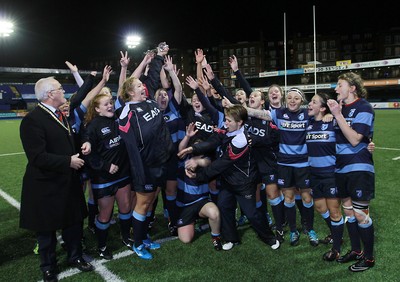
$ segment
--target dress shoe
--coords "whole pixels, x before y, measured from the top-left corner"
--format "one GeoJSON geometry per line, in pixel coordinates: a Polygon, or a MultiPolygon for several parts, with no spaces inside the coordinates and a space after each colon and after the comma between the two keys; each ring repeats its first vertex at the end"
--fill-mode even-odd
{"type": "Polygon", "coordinates": [[[48,270],[43,273],[43,281],[46,282],[58,282],[57,274],[55,272],[51,270],[48,270]]]}
{"type": "Polygon", "coordinates": [[[86,272],[94,270],[94,266],[91,264],[87,262],[82,258],[78,258],[80,259],[76,259],[73,263],[72,261],[71,266],[78,268],[80,271],[85,272],[86,272]]]}

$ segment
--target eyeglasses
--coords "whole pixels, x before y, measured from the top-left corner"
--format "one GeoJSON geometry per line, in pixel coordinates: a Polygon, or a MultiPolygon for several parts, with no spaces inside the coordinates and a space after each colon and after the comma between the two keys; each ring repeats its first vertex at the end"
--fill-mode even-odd
{"type": "Polygon", "coordinates": [[[58,91],[60,91],[65,92],[65,91],[61,85],[59,88],[51,90],[49,90],[49,92],[58,91]]]}

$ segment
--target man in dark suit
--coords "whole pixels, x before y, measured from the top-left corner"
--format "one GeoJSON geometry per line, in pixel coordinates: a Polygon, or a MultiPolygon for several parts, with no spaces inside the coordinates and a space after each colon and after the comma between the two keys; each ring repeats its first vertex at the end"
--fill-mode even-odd
{"type": "MultiPolygon", "coordinates": [[[[20,136],[24,150],[28,160],[22,186],[20,220],[20,227],[31,230],[36,232],[39,246],[39,252],[41,261],[40,266],[44,281],[58,281],[57,275],[58,271],[56,256],[56,230],[62,229],[62,237],[66,244],[68,263],[83,271],[90,271],[95,268],[82,258],[82,248],[81,241],[83,234],[83,220],[88,215],[83,191],[77,170],[84,165],[84,160],[79,157],[75,148],[70,126],[66,120],[58,110],[59,106],[66,102],[61,84],[53,77],[47,77],[37,81],[35,85],[35,95],[39,102],[37,107],[24,117],[20,126],[20,136]]],[[[89,148],[81,148],[85,151],[89,148]]]]}

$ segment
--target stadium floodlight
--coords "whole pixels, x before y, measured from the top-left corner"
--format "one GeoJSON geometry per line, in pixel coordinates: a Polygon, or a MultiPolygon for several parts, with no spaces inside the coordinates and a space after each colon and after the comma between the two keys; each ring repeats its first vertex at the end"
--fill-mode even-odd
{"type": "Polygon", "coordinates": [[[127,40],[126,43],[129,49],[137,47],[140,43],[141,39],[141,37],[137,35],[129,35],[131,36],[127,36],[127,40]]]}
{"type": "Polygon", "coordinates": [[[3,20],[0,20],[0,37],[6,37],[10,36],[10,34],[14,32],[13,27],[14,26],[12,22],[7,21],[3,20]]]}

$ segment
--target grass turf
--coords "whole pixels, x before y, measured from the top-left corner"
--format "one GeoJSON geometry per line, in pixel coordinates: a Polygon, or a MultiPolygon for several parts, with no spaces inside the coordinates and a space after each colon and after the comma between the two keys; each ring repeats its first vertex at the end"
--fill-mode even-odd
{"type": "MultiPolygon", "coordinates": [[[[376,239],[375,244],[375,253],[376,263],[375,267],[362,273],[352,273],[346,269],[351,264],[339,264],[335,262],[324,262],[321,255],[331,247],[324,245],[311,247],[306,236],[302,233],[299,246],[291,247],[286,240],[278,251],[273,251],[259,240],[248,224],[239,228],[243,243],[229,251],[215,251],[212,246],[209,232],[198,233],[195,240],[190,244],[184,244],[177,240],[165,241],[160,250],[152,251],[154,259],[150,261],[141,260],[122,245],[119,235],[118,224],[112,225],[109,237],[109,248],[113,251],[115,258],[119,252],[121,257],[107,262],[97,259],[95,237],[85,229],[87,252],[95,258],[96,272],[86,273],[78,273],[67,265],[65,252],[59,245],[57,254],[61,272],[60,278],[64,281],[230,281],[292,281],[297,279],[312,281],[398,281],[397,266],[397,251],[400,241],[397,232],[400,228],[396,207],[399,200],[397,189],[400,167],[400,147],[398,143],[400,129],[397,124],[400,119],[400,110],[376,110],[376,116],[374,141],[377,147],[374,156],[376,172],[376,197],[371,204],[371,216],[374,222],[376,239]]],[[[38,281],[42,279],[39,267],[39,257],[32,252],[35,241],[34,233],[18,228],[19,218],[18,203],[20,199],[21,182],[26,163],[19,137],[19,128],[20,120],[0,120],[0,189],[5,193],[0,199],[0,276],[2,281],[38,281]],[[3,198],[8,195],[16,201],[10,203],[3,198]]],[[[159,203],[152,235],[155,240],[168,237],[167,222],[163,217],[161,200],[159,203]]],[[[329,232],[320,215],[315,213],[315,229],[321,238],[329,232]]],[[[342,251],[347,251],[350,246],[346,229],[342,251]]]]}

